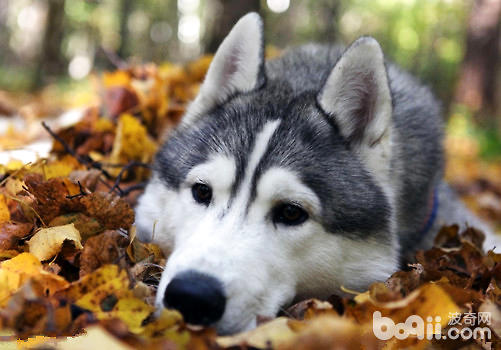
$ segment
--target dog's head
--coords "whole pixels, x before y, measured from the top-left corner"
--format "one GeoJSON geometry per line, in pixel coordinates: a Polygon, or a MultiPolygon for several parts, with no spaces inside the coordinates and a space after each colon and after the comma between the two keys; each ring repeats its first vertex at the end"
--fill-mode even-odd
{"type": "Polygon", "coordinates": [[[281,307],[300,297],[325,297],[341,288],[362,289],[370,282],[386,278],[397,267],[397,242],[393,228],[394,187],[391,181],[392,106],[382,51],[373,38],[361,38],[342,53],[341,49],[310,47],[287,55],[279,61],[264,62],[262,24],[258,14],[251,13],[238,22],[217,51],[198,96],[190,106],[180,126],[173,132],[157,155],[154,175],[138,205],[136,222],[140,239],[155,242],[171,253],[158,288],[157,305],[179,309],[189,323],[217,326],[219,333],[229,333],[254,327],[257,316],[275,316],[281,307]]]}

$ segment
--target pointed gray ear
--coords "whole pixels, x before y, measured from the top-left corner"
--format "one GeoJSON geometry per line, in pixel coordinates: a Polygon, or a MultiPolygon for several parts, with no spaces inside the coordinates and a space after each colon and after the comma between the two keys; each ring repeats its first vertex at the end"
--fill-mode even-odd
{"type": "Polygon", "coordinates": [[[392,106],[391,96],[384,61],[384,57],[380,46],[374,38],[368,37],[362,37],[355,41],[342,55],[331,72],[317,98],[318,103],[325,113],[334,119],[342,135],[351,143],[359,145],[364,144],[371,146],[379,142],[391,124],[392,106]]]}
{"type": "Polygon", "coordinates": [[[224,102],[234,94],[248,92],[258,88],[265,82],[264,61],[263,22],[257,13],[253,12],[242,17],[234,26],[231,31],[221,44],[217,51],[209,68],[198,95],[189,107],[183,121],[185,123],[192,123],[200,116],[212,109],[217,105],[224,102]]]}

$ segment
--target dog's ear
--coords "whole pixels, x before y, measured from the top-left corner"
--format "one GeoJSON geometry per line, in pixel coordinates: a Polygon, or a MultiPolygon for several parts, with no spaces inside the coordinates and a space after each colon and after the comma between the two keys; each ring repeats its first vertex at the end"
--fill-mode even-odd
{"type": "Polygon", "coordinates": [[[380,46],[374,38],[368,37],[361,37],[346,49],[333,68],[317,98],[318,103],[325,113],[334,119],[342,135],[350,144],[374,146],[381,140],[390,127],[392,111],[392,103],[383,54],[380,46]]]}
{"type": "Polygon", "coordinates": [[[248,92],[258,88],[265,82],[264,61],[263,24],[260,17],[257,13],[253,12],[242,17],[234,26],[231,31],[221,44],[216,53],[206,75],[197,97],[189,107],[183,121],[185,123],[190,123],[219,104],[223,103],[234,94],[248,92]]]}

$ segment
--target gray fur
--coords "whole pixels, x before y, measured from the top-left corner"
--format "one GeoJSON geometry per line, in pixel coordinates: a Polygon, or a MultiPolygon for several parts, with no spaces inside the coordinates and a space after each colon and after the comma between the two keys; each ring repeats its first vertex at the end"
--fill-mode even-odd
{"type": "Polygon", "coordinates": [[[485,230],[487,238],[484,248],[490,249],[499,242],[478,219],[463,206],[443,180],[443,122],[439,104],[428,89],[393,64],[385,61],[379,44],[370,37],[362,37],[349,47],[310,44],[289,50],[279,58],[263,63],[262,50],[262,22],[254,12],[241,19],[220,47],[198,96],[190,106],[180,126],[173,130],[156,156],[154,176],[139,201],[136,220],[139,239],[154,241],[171,254],[159,284],[155,305],[165,307],[164,296],[172,280],[187,270],[194,269],[220,281],[226,296],[226,308],[220,319],[212,321],[222,334],[255,327],[258,315],[270,317],[296,297],[326,297],[343,287],[364,291],[371,282],[384,280],[412,257],[417,249],[429,249],[438,230],[445,224],[471,225],[485,230]],[[308,217],[304,222],[284,221],[280,211],[284,204],[302,206],[308,217]],[[213,187],[213,199],[201,203],[194,187],[198,182],[213,187]]]}

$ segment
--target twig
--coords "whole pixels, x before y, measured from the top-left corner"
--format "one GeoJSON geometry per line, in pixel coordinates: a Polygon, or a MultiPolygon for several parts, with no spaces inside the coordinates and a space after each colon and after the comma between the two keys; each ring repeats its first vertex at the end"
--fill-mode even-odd
{"type": "Polygon", "coordinates": [[[63,146],[64,150],[78,160],[82,164],[89,168],[93,168],[99,170],[108,180],[114,179],[103,167],[101,163],[95,161],[88,157],[83,157],[77,154],[75,150],[70,147],[61,137],[51,130],[49,126],[44,122],[42,122],[42,125],[47,132],[56,140],[63,146]]]}
{"type": "MultiPolygon", "coordinates": [[[[120,196],[124,196],[123,195],[124,190],[121,190],[119,186],[121,181],[122,181],[122,177],[124,173],[132,168],[137,167],[151,168],[150,167],[150,165],[145,163],[135,161],[131,161],[126,165],[122,168],[117,177],[114,184],[111,188],[109,192],[111,193],[112,192],[116,189],[118,189],[120,196]]],[[[129,192],[131,191],[130,189],[129,192]]]]}
{"type": "Polygon", "coordinates": [[[122,197],[126,196],[131,192],[144,189],[146,186],[147,182],[143,182],[133,185],[130,186],[123,190],[122,191],[120,195],[122,197]]]}
{"type": "MultiPolygon", "coordinates": [[[[44,122],[42,122],[42,125],[47,132],[57,141],[62,145],[65,151],[77,159],[78,162],[84,165],[88,168],[93,168],[98,170],[109,180],[115,180],[114,184],[110,187],[106,182],[101,180],[104,183],[110,188],[109,192],[111,193],[116,191],[120,197],[127,196],[130,192],[143,189],[147,183],[139,183],[131,186],[123,190],[120,187],[120,183],[125,172],[135,167],[139,167],[150,168],[150,165],[142,162],[132,161],[123,167],[116,178],[112,176],[103,168],[103,164],[93,160],[89,157],[85,157],[78,155],[74,149],[72,148],[44,122]]],[[[78,183],[80,187],[80,193],[72,196],[67,196],[68,199],[79,197],[87,194],[81,185],[78,183]]]]}
{"type": "Polygon", "coordinates": [[[79,187],[80,193],[73,195],[67,195],[66,198],[68,199],[72,199],[80,197],[85,196],[88,194],[83,187],[80,182],[81,181],[77,181],[77,183],[79,187]]]}

